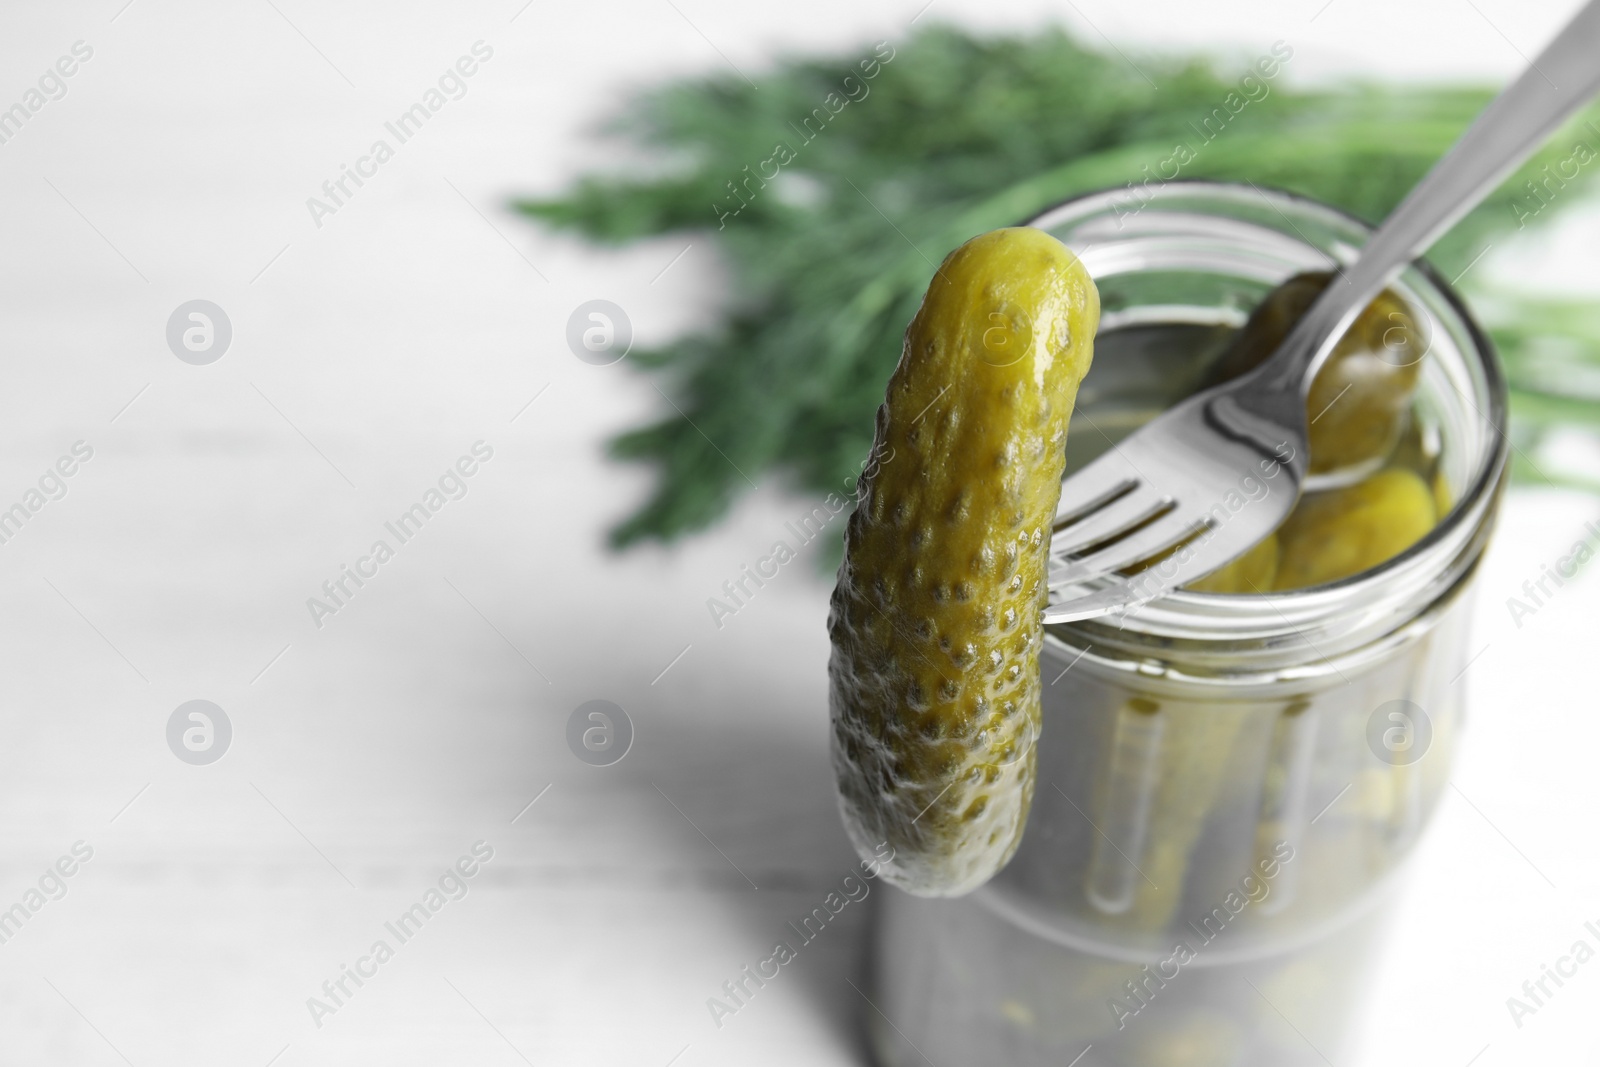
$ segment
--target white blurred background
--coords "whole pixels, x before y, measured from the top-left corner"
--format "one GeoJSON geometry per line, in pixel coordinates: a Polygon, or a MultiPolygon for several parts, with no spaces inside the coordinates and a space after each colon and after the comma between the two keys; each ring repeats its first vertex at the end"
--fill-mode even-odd
{"type": "MultiPolygon", "coordinates": [[[[1360,75],[1499,83],[1517,74],[1575,5],[1505,0],[1284,0],[1248,4],[815,1],[799,7],[683,0],[571,5],[519,0],[454,4],[76,0],[0,11],[0,108],[82,40],[94,53],[1,150],[0,507],[10,506],[80,439],[94,455],[0,550],[0,910],[18,902],[80,840],[94,853],[0,950],[0,1064],[808,1064],[863,1064],[855,990],[864,912],[857,908],[720,1030],[703,1004],[853,863],[832,802],[824,691],[826,581],[798,563],[718,631],[703,603],[809,504],[764,486],[707,536],[612,556],[600,539],[647,491],[648,471],[603,460],[602,441],[664,408],[646,377],[575,360],[563,340],[569,313],[589,298],[623,304],[645,345],[689,331],[719,305],[719,267],[709,241],[672,238],[606,254],[541,230],[507,211],[511,196],[554,192],[607,160],[592,128],[637,87],[734,63],[756,79],[774,56],[904,37],[914,16],[996,29],[1063,23],[1087,41],[1255,56],[1280,37],[1294,43],[1296,83],[1360,75]],[[467,86],[319,229],[304,204],[478,40],[493,50],[467,86]],[[305,605],[478,440],[494,452],[454,500],[319,629],[305,605]],[[454,900],[319,1027],[305,1005],[478,840],[494,854],[454,900]],[[634,749],[614,767],[584,766],[565,744],[567,717],[588,699],[613,700],[633,719],[634,749]],[[175,707],[196,698],[224,708],[234,734],[224,759],[204,767],[175,759],[164,733],[175,707]],[[167,349],[167,317],[192,298],[223,307],[234,333],[223,359],[192,367],[167,349]]],[[[1593,679],[1600,596],[1589,574],[1517,629],[1504,600],[1577,538],[1600,504],[1575,492],[1516,491],[1481,579],[1471,715],[1457,781],[1419,857],[1372,1000],[1361,1064],[1577,1064],[1592,1056],[1600,967],[1587,969],[1518,1030],[1504,1002],[1600,918],[1600,868],[1591,846],[1599,740],[1593,679]]],[[[1477,269],[1524,286],[1596,286],[1600,212],[1579,209],[1554,238],[1496,249],[1477,269]]]]}

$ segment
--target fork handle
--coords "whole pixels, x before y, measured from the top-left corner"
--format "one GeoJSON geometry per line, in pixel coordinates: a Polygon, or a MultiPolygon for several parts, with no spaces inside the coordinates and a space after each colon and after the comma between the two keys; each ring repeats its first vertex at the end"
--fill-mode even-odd
{"type": "Polygon", "coordinates": [[[1318,368],[1357,316],[1410,261],[1420,255],[1522,163],[1568,118],[1600,89],[1600,0],[1590,0],[1511,86],[1502,91],[1386,219],[1361,250],[1355,263],[1327,286],[1285,341],[1283,356],[1262,366],[1260,384],[1270,389],[1307,395],[1318,368]]]}

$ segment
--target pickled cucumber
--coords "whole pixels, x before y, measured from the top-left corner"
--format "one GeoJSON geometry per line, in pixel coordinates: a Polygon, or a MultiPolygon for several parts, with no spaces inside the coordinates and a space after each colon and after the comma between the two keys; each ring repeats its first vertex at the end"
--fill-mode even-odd
{"type": "MultiPolygon", "coordinates": [[[[1309,471],[1319,474],[1382,461],[1391,451],[1405,427],[1427,345],[1423,322],[1403,299],[1386,289],[1359,315],[1316,375],[1307,400],[1309,471]]],[[[1268,358],[1333,277],[1327,271],[1296,274],[1270,292],[1252,314],[1216,367],[1213,381],[1228,380],[1250,370],[1268,358]]]]}
{"type": "Polygon", "coordinates": [[[830,607],[832,756],[845,826],[864,858],[886,841],[895,853],[882,875],[908,892],[929,896],[957,895],[978,887],[1004,865],[1018,844],[1034,787],[1035,743],[1040,727],[1039,653],[1049,537],[1060,494],[1067,426],[1079,384],[1088,369],[1099,312],[1098,293],[1083,266],[1059,241],[1036,229],[1012,228],[980,235],[956,250],[942,263],[909,330],[877,421],[873,464],[846,533],[846,551],[830,607]]]}
{"type": "Polygon", "coordinates": [[[1189,584],[1186,588],[1194,591],[1230,594],[1263,593],[1273,588],[1278,568],[1279,550],[1276,534],[1270,534],[1243,555],[1207,576],[1189,584]]]}
{"type": "MultiPolygon", "coordinates": [[[[1421,318],[1392,290],[1385,290],[1360,313],[1314,379],[1307,402],[1309,468],[1315,474],[1388,466],[1344,490],[1307,494],[1276,533],[1219,571],[1187,587],[1195,591],[1241,595],[1302,588],[1333,581],[1375,566],[1413,544],[1437,521],[1448,495],[1430,469],[1411,406],[1428,344],[1421,318]],[[1405,474],[1430,477],[1430,505],[1423,510],[1405,474]]],[[[1294,275],[1267,295],[1219,360],[1210,377],[1213,382],[1234,378],[1266,360],[1333,277],[1325,271],[1294,275]]]]}
{"type": "Polygon", "coordinates": [[[1368,570],[1405,550],[1429,532],[1437,521],[1434,489],[1415,472],[1402,468],[1387,468],[1353,486],[1305,495],[1278,531],[1279,557],[1275,588],[1289,590],[1328,583],[1368,570]]]}

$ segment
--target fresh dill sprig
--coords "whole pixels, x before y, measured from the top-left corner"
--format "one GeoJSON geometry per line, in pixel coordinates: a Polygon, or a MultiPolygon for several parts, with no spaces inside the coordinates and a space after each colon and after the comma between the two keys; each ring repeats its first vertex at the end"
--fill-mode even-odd
{"type": "MultiPolygon", "coordinates": [[[[1206,57],[1140,56],[1137,69],[1124,58],[1084,48],[1061,30],[989,38],[935,26],[902,43],[880,43],[837,58],[788,60],[760,76],[760,92],[733,76],[669,84],[637,99],[612,127],[664,162],[659,176],[590,174],[564,195],[516,205],[534,219],[618,244],[671,232],[707,233],[730,269],[732,308],[712,329],[630,357],[674,396],[677,409],[612,441],[614,456],[656,463],[661,475],[652,498],[611,532],[618,547],[645,538],[668,540],[716,521],[751,478],[776,471],[801,491],[821,495],[847,484],[870,449],[875,418],[906,327],[939,260],[978,232],[1015,223],[1071,195],[1142,179],[1181,142],[1195,144],[1230,93],[1246,102],[1182,170],[1182,177],[1249,181],[1314,197],[1371,220],[1385,216],[1494,95],[1489,88],[1292,88],[1281,71],[1265,77],[1254,58],[1233,65],[1206,57]]],[[[1517,374],[1519,417],[1600,425],[1600,394],[1563,392],[1557,375],[1538,387],[1527,384],[1548,361],[1530,341],[1547,323],[1529,318],[1496,331],[1517,374]]],[[[1571,139],[1556,141],[1436,246],[1429,258],[1452,278],[1495,237],[1520,225],[1512,197],[1531,203],[1522,183],[1571,155],[1571,139]]],[[[1578,196],[1566,192],[1532,221],[1540,226],[1578,196]]],[[[1594,343],[1566,356],[1596,374],[1594,343]]],[[[1600,337],[1600,320],[1571,313],[1588,338],[1600,337]]]]}

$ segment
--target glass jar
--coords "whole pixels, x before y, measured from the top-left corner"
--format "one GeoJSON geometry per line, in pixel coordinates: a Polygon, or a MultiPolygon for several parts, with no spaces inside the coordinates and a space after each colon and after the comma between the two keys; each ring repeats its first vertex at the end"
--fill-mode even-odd
{"type": "MultiPolygon", "coordinates": [[[[1129,616],[1050,627],[1042,653],[1044,721],[1032,809],[1017,856],[990,884],[966,898],[942,901],[886,892],[873,934],[873,1043],[885,1065],[983,1063],[1150,1067],[1326,1065],[1346,1052],[1363,979],[1400,873],[1443,792],[1464,705],[1472,576],[1492,527],[1506,468],[1506,389],[1488,341],[1444,280],[1417,264],[1390,286],[1421,316],[1428,344],[1408,433],[1452,506],[1424,539],[1379,567],[1332,584],[1290,592],[1235,597],[1179,590],[1129,616]]],[[[1200,385],[1209,366],[1263,296],[1290,275],[1349,263],[1371,229],[1326,205],[1248,185],[1177,182],[1085,195],[1029,222],[1059,237],[1081,257],[1101,291],[1102,316],[1093,368],[1083,384],[1068,441],[1068,473],[1200,385]]]]}

